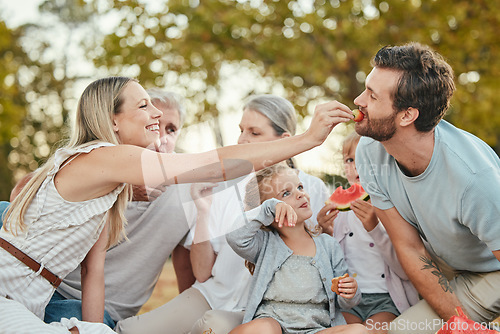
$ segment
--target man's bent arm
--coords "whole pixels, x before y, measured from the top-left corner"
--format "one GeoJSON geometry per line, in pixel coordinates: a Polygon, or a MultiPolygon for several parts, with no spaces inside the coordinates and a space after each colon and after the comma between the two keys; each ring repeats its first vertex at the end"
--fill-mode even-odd
{"type": "Polygon", "coordinates": [[[420,295],[424,298],[437,314],[445,320],[456,314],[455,308],[461,305],[457,297],[445,276],[426,250],[418,232],[415,228],[402,218],[397,209],[393,207],[387,210],[376,209],[376,214],[384,225],[394,246],[399,260],[403,268],[420,295]]]}

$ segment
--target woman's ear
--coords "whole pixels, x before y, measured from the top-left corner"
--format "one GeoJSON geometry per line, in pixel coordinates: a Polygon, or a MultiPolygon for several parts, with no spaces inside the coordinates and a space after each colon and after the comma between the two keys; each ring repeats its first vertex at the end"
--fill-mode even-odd
{"type": "Polygon", "coordinates": [[[400,125],[403,126],[408,126],[414,123],[418,117],[419,115],[419,110],[415,108],[411,107],[410,107],[405,110],[401,112],[400,121],[400,125]]]}
{"type": "Polygon", "coordinates": [[[287,132],[283,132],[285,133],[282,133],[280,138],[292,137],[291,136],[291,134],[287,132]]]}
{"type": "Polygon", "coordinates": [[[118,132],[119,128],[115,118],[114,116],[112,122],[113,126],[113,130],[114,132],[118,132]]]}

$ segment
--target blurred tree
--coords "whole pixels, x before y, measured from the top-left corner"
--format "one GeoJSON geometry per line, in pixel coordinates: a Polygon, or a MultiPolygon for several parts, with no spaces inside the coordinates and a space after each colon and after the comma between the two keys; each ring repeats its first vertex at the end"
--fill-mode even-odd
{"type": "Polygon", "coordinates": [[[499,104],[500,36],[497,32],[500,19],[495,1],[483,0],[298,0],[294,1],[228,0],[201,1],[197,0],[142,1],[136,0],[45,0],[40,7],[43,15],[39,22],[21,27],[14,33],[1,25],[0,50],[1,54],[0,73],[2,108],[19,111],[4,121],[7,110],[0,111],[2,155],[9,154],[9,168],[16,171],[16,178],[38,166],[62,137],[61,133],[75,106],[75,85],[106,75],[125,75],[137,77],[144,86],[174,87],[191,102],[189,122],[210,121],[220,145],[224,145],[220,132],[218,103],[225,94],[236,95],[236,89],[222,87],[228,76],[237,76],[247,93],[278,92],[291,100],[303,118],[307,118],[317,103],[329,99],[338,99],[354,108],[353,100],[363,89],[365,77],[371,69],[369,62],[374,53],[383,45],[418,41],[430,45],[446,57],[456,72],[457,88],[447,120],[481,137],[500,152],[500,115],[492,109],[499,104]],[[5,122],[17,123],[26,112],[23,106],[28,103],[26,118],[17,137],[11,140],[7,131],[16,131],[16,127],[4,126],[5,122]],[[242,74],[250,71],[263,79],[245,81],[242,74]],[[20,109],[12,109],[10,105],[19,105],[20,109]]]}
{"type": "Polygon", "coordinates": [[[4,22],[0,22],[0,185],[0,199],[5,200],[9,198],[10,191],[12,187],[12,173],[8,166],[8,157],[12,150],[11,142],[20,129],[23,120],[26,114],[26,102],[22,93],[19,88],[20,84],[20,76],[17,75],[24,63],[26,56],[21,48],[16,43],[20,36],[20,31],[17,29],[12,30],[7,27],[4,22]]]}
{"type": "MultiPolygon", "coordinates": [[[[60,144],[67,135],[67,123],[75,105],[74,85],[81,80],[87,80],[94,75],[94,66],[86,67],[81,44],[85,38],[91,38],[96,30],[90,17],[95,14],[93,4],[87,5],[84,1],[72,0],[45,0],[39,7],[41,14],[40,21],[28,23],[16,28],[16,34],[2,33],[2,37],[10,37],[8,48],[10,55],[17,50],[17,68],[12,67],[15,62],[11,62],[8,71],[12,80],[5,80],[5,83],[15,80],[15,99],[23,99],[21,107],[17,109],[18,117],[9,116],[13,121],[18,120],[18,127],[13,130],[16,136],[7,142],[5,154],[8,158],[8,162],[1,166],[11,170],[2,174],[10,181],[5,183],[7,196],[2,193],[0,199],[7,199],[13,182],[18,180],[27,173],[36,169],[60,144]]],[[[10,63],[4,60],[0,66],[10,63]]],[[[6,129],[2,123],[2,131],[6,129]]]]}
{"type": "Polygon", "coordinates": [[[318,100],[335,98],[353,106],[353,99],[362,91],[365,77],[371,68],[368,61],[382,45],[418,41],[430,45],[446,57],[456,71],[458,87],[448,118],[453,123],[479,136],[498,150],[500,138],[500,114],[493,112],[493,107],[499,103],[500,95],[495,93],[499,86],[500,56],[499,15],[494,1],[444,0],[437,1],[403,0],[388,0],[244,1],[222,0],[215,1],[169,0],[161,9],[158,5],[152,10],[136,0],[124,0],[114,5],[123,18],[115,33],[108,36],[94,55],[98,66],[102,66],[117,74],[132,67],[144,85],[176,84],[185,87],[186,95],[203,104],[198,111],[198,119],[214,118],[217,114],[215,103],[220,95],[219,79],[224,64],[233,63],[252,68],[262,75],[282,84],[289,99],[294,102],[301,115],[307,115],[318,100]]]}

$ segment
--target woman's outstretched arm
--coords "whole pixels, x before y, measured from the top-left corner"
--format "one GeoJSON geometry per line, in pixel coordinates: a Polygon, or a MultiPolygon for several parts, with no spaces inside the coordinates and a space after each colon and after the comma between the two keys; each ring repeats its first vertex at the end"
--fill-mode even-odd
{"type": "Polygon", "coordinates": [[[159,153],[135,146],[127,145],[121,145],[96,149],[89,153],[80,155],[59,172],[56,178],[56,185],[63,198],[73,201],[79,201],[98,197],[110,192],[120,183],[127,183],[155,187],[161,184],[190,183],[206,181],[216,182],[235,178],[263,168],[284,160],[315,147],[324,142],[333,128],[339,123],[349,121],[353,117],[348,107],[335,101],[317,106],[310,128],[303,134],[265,143],[255,143],[236,145],[219,148],[208,152],[193,154],[171,154],[159,153]]]}

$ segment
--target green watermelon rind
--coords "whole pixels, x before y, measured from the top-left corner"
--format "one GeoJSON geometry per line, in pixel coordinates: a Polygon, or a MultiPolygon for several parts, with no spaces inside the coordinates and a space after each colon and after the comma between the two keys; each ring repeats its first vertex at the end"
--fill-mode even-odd
{"type": "MultiPolygon", "coordinates": [[[[337,205],[337,210],[342,211],[349,211],[351,210],[350,205],[352,202],[347,206],[342,207],[338,207],[337,205]]],[[[365,201],[367,201],[371,198],[370,197],[366,192],[365,195],[365,196],[358,199],[361,199],[365,201]]]]}

